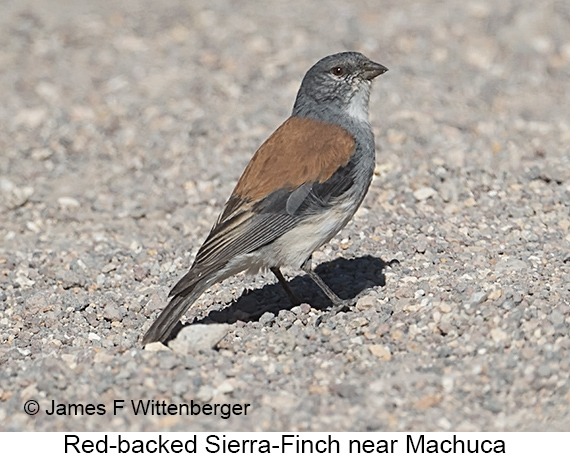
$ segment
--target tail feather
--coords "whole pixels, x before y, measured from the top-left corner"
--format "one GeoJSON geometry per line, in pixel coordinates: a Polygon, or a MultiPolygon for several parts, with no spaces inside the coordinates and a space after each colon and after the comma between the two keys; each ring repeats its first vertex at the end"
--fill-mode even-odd
{"type": "Polygon", "coordinates": [[[159,341],[165,343],[183,315],[187,310],[201,294],[215,283],[223,280],[229,276],[245,269],[241,267],[236,268],[220,267],[216,269],[210,266],[208,269],[201,269],[200,274],[194,265],[190,270],[174,287],[170,293],[171,299],[169,303],[143,337],[142,344],[145,345],[152,342],[159,341]]]}
{"type": "Polygon", "coordinates": [[[190,290],[187,289],[183,295],[177,295],[173,296],[169,303],[149,329],[145,334],[142,341],[143,345],[156,341],[165,342],[181,318],[194,301],[201,295],[206,287],[197,287],[199,283],[190,290]]]}

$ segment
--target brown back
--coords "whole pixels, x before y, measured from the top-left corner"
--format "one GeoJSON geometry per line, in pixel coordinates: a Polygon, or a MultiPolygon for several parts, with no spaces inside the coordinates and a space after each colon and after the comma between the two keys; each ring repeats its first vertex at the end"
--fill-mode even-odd
{"type": "Polygon", "coordinates": [[[251,160],[236,186],[232,195],[239,198],[251,201],[261,198],[280,188],[294,189],[306,182],[325,182],[338,168],[346,165],[354,151],[355,143],[353,136],[342,127],[306,118],[291,117],[280,126],[261,146],[251,160]]]}

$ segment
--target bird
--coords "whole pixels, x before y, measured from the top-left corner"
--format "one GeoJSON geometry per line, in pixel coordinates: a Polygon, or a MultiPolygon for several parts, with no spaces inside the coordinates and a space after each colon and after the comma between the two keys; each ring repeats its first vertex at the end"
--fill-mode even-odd
{"type": "Polygon", "coordinates": [[[329,55],[319,60],[308,70],[303,78],[295,100],[291,116],[261,145],[248,164],[203,244],[200,248],[190,269],[173,287],[169,295],[170,301],[145,334],[142,341],[143,345],[157,341],[166,342],[184,314],[201,295],[214,284],[243,271],[254,273],[262,269],[271,270],[293,304],[300,304],[279,268],[285,266],[304,271],[320,288],[333,304],[332,313],[337,312],[351,304],[336,295],[311,267],[312,253],[332,238],[347,224],[361,204],[371,183],[375,166],[375,148],[374,137],[369,121],[369,102],[372,80],[389,70],[358,52],[350,51],[329,55]]]}

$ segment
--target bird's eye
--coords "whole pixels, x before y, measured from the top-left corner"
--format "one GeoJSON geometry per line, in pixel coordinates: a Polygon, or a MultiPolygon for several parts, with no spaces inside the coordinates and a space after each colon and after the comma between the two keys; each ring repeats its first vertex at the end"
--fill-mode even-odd
{"type": "Polygon", "coordinates": [[[331,69],[331,74],[338,77],[342,76],[344,74],[344,70],[343,68],[339,66],[340,67],[335,67],[331,69]]]}

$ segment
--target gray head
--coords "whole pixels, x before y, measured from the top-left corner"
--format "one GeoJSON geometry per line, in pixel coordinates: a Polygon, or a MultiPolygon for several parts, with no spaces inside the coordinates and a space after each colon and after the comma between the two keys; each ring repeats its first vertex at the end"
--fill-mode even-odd
{"type": "Polygon", "coordinates": [[[329,120],[336,115],[347,115],[357,121],[368,122],[368,106],[371,82],[376,77],[387,71],[386,67],[372,61],[359,52],[343,52],[325,57],[316,63],[305,75],[298,93],[293,110],[293,116],[308,117],[325,120],[329,120]]]}

